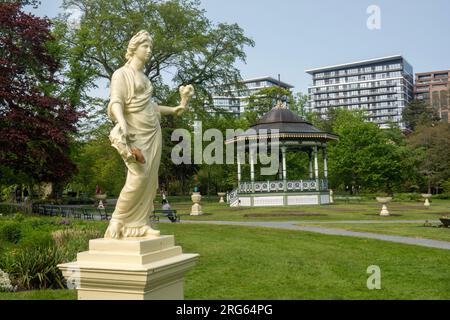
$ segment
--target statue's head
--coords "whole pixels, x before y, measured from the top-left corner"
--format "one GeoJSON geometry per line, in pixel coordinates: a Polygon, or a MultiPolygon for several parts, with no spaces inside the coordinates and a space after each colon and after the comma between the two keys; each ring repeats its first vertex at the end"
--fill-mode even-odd
{"type": "Polygon", "coordinates": [[[128,46],[126,55],[126,59],[128,63],[136,56],[138,58],[143,61],[148,61],[151,56],[153,44],[153,40],[149,33],[145,30],[141,30],[135,35],[133,37],[130,41],[128,46]]]}

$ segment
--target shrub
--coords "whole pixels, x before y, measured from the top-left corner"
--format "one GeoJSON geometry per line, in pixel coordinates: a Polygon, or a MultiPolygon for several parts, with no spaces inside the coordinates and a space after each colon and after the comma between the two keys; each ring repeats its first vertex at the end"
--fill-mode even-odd
{"type": "Polygon", "coordinates": [[[449,200],[450,198],[450,194],[448,193],[442,193],[444,194],[439,194],[434,196],[434,198],[444,200],[449,200]]]}
{"type": "Polygon", "coordinates": [[[12,261],[7,267],[9,268],[8,272],[20,289],[26,290],[43,289],[58,289],[65,288],[63,276],[57,265],[64,262],[64,255],[53,245],[51,246],[41,246],[13,251],[8,254],[7,260],[12,261]]]}
{"type": "Polygon", "coordinates": [[[99,230],[91,229],[82,230],[70,229],[66,229],[64,230],[59,230],[52,233],[52,237],[55,243],[59,250],[63,251],[67,261],[73,261],[76,257],[77,253],[88,250],[89,240],[99,238],[102,236],[99,230]]]}
{"type": "Polygon", "coordinates": [[[20,223],[16,222],[7,222],[9,223],[5,223],[1,228],[0,226],[0,239],[1,239],[8,242],[14,243],[18,243],[21,238],[22,234],[21,227],[20,223]]]}
{"type": "Polygon", "coordinates": [[[18,214],[17,212],[14,216],[14,221],[19,222],[19,223],[24,221],[25,217],[24,217],[23,213],[18,212],[18,214]]]}
{"type": "Polygon", "coordinates": [[[49,233],[40,231],[31,231],[24,235],[18,244],[23,248],[26,249],[31,249],[37,247],[47,247],[53,245],[54,243],[52,236],[49,233]]]}
{"type": "Polygon", "coordinates": [[[32,228],[33,229],[41,229],[44,227],[52,226],[53,224],[53,222],[51,220],[42,218],[37,218],[33,217],[26,220],[26,224],[32,228]]]}
{"type": "Polygon", "coordinates": [[[394,196],[394,201],[421,201],[423,200],[421,194],[417,193],[396,193],[394,196]]]}

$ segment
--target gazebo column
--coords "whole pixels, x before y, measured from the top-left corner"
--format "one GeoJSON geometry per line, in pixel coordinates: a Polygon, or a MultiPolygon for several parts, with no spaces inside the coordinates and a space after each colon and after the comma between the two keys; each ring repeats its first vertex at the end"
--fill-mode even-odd
{"type": "Polygon", "coordinates": [[[240,188],[241,177],[242,179],[241,163],[239,157],[239,156],[238,154],[237,161],[237,173],[238,181],[238,185],[240,188]]]}
{"type": "Polygon", "coordinates": [[[283,164],[282,155],[279,155],[279,166],[278,175],[278,179],[281,180],[283,179],[283,164]]]}
{"type": "Polygon", "coordinates": [[[312,151],[310,151],[308,152],[309,158],[309,177],[312,181],[313,177],[313,164],[312,155],[312,151]]]}
{"type": "Polygon", "coordinates": [[[252,188],[252,192],[255,193],[255,184],[254,186],[255,178],[255,169],[254,167],[255,163],[254,154],[251,150],[249,154],[250,162],[250,172],[252,188]]]}
{"type": "Polygon", "coordinates": [[[282,173],[283,177],[284,191],[287,192],[287,172],[286,159],[286,155],[287,147],[283,146],[282,148],[281,146],[282,156],[282,173]]]}
{"type": "Polygon", "coordinates": [[[327,179],[328,179],[328,165],[327,150],[325,147],[323,150],[324,166],[324,178],[327,179]]]}
{"type": "Polygon", "coordinates": [[[316,181],[316,190],[319,191],[319,174],[318,157],[318,147],[316,146],[314,146],[314,169],[315,175],[314,177],[316,181]]]}

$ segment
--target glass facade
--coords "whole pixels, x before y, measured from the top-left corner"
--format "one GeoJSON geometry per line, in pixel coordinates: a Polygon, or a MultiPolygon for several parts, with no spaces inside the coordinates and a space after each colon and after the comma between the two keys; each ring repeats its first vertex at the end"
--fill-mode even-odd
{"type": "Polygon", "coordinates": [[[413,68],[401,55],[389,58],[382,58],[356,63],[306,71],[313,76],[313,85],[309,87],[309,96],[308,107],[309,111],[318,113],[325,118],[331,108],[342,108],[350,110],[364,110],[368,120],[374,122],[382,127],[386,127],[392,122],[397,124],[400,128],[405,128],[402,119],[402,110],[413,97],[413,68]]]}

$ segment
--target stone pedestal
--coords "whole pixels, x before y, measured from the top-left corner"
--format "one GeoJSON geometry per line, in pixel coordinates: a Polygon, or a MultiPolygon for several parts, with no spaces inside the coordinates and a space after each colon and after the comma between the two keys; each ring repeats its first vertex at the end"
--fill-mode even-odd
{"type": "Polygon", "coordinates": [[[430,203],[429,199],[431,199],[432,195],[430,194],[422,194],[422,196],[425,200],[424,205],[427,209],[428,208],[430,207],[430,203]]]}
{"type": "Polygon", "coordinates": [[[384,216],[385,217],[390,216],[390,214],[387,207],[387,204],[392,201],[392,197],[376,197],[377,201],[382,204],[382,209],[380,213],[380,216],[384,216]]]}
{"type": "Polygon", "coordinates": [[[193,204],[190,215],[193,216],[198,216],[203,215],[203,213],[202,208],[200,204],[201,198],[201,194],[198,192],[194,192],[191,197],[192,200],[194,204],[193,204]]]}
{"type": "Polygon", "coordinates": [[[184,274],[194,266],[198,258],[199,254],[183,254],[181,247],[175,245],[174,236],[163,236],[156,238],[140,238],[119,240],[103,239],[90,240],[89,251],[79,253],[76,262],[58,265],[68,282],[68,286],[76,286],[79,300],[184,300],[184,274]]]}
{"type": "Polygon", "coordinates": [[[224,197],[226,196],[226,193],[218,193],[218,195],[220,199],[219,198],[219,203],[225,203],[224,197]]]}

